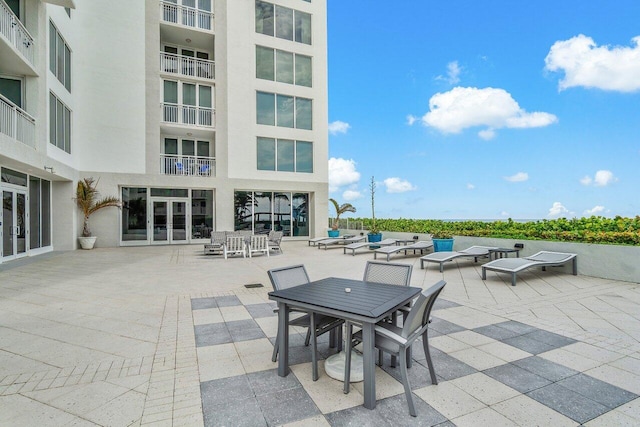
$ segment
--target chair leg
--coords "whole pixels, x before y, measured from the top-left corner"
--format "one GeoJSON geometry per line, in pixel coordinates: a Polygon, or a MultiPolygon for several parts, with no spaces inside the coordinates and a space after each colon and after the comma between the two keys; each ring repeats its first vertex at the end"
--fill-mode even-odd
{"type": "Polygon", "coordinates": [[[309,328],[306,335],[305,342],[305,346],[309,346],[310,341],[311,337],[311,327],[309,327],[309,328]]]}
{"type": "Polygon", "coordinates": [[[335,348],[336,346],[336,330],[335,328],[329,331],[329,348],[335,348]]]}
{"type": "Polygon", "coordinates": [[[406,348],[402,348],[398,357],[399,361],[402,380],[409,409],[409,412],[412,417],[416,417],[417,416],[412,396],[410,385],[408,379],[408,375],[406,363],[406,348]]]}
{"type": "Polygon", "coordinates": [[[345,324],[346,328],[346,333],[345,356],[345,365],[344,384],[344,388],[343,390],[344,394],[348,394],[350,386],[351,356],[351,350],[352,342],[351,344],[352,329],[353,327],[351,323],[347,321],[345,324]]]}
{"type": "Polygon", "coordinates": [[[427,361],[430,374],[432,382],[432,384],[436,385],[438,384],[437,379],[435,372],[433,363],[431,357],[429,348],[428,337],[426,333],[422,336],[423,346],[423,348],[425,353],[426,361],[427,361]]]}
{"type": "Polygon", "coordinates": [[[381,367],[383,366],[383,352],[380,348],[378,351],[378,361],[377,365],[381,367]]]}
{"type": "Polygon", "coordinates": [[[278,332],[274,346],[272,357],[272,362],[276,362],[277,360],[278,353],[279,349],[279,332],[278,332]]]}
{"type": "Polygon", "coordinates": [[[309,330],[311,334],[311,341],[312,363],[312,377],[313,381],[317,381],[319,376],[318,377],[317,354],[317,343],[316,330],[315,313],[311,311],[310,316],[310,325],[309,330]]]}

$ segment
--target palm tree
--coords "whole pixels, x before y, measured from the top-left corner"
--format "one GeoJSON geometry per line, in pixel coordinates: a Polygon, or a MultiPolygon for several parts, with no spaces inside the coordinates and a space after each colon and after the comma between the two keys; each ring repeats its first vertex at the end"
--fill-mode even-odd
{"type": "Polygon", "coordinates": [[[333,203],[336,211],[336,217],[333,223],[332,228],[333,230],[337,230],[339,226],[339,219],[340,215],[346,212],[350,212],[355,213],[357,209],[349,203],[345,203],[340,206],[335,199],[331,198],[328,200],[333,203]]]}
{"type": "Polygon", "coordinates": [[[99,210],[108,207],[121,207],[121,203],[118,198],[110,196],[99,199],[99,194],[96,188],[98,183],[91,177],[79,181],[77,185],[76,194],[76,198],[75,198],[78,208],[82,211],[84,218],[82,237],[89,237],[92,235],[89,227],[89,216],[99,210]]]}

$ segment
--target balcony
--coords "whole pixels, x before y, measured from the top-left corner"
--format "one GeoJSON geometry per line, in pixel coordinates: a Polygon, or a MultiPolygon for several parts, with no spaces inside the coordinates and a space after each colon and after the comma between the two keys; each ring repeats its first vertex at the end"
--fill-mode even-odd
{"type": "Polygon", "coordinates": [[[160,21],[163,22],[192,28],[202,30],[209,32],[213,32],[214,28],[214,16],[213,12],[176,4],[169,1],[160,1],[160,21]]]}
{"type": "Polygon", "coordinates": [[[215,63],[214,61],[202,59],[165,52],[160,52],[160,72],[174,74],[187,77],[195,77],[212,80],[215,78],[215,63]]]}
{"type": "Polygon", "coordinates": [[[29,146],[35,149],[35,119],[0,94],[0,132],[29,146]]]}
{"type": "Polygon", "coordinates": [[[160,173],[164,175],[192,176],[205,177],[215,176],[215,157],[191,156],[177,155],[161,154],[160,159],[160,173]]]}
{"type": "Polygon", "coordinates": [[[35,71],[35,60],[36,48],[33,37],[31,36],[22,23],[4,1],[0,0],[0,40],[4,39],[5,43],[0,42],[0,59],[3,64],[1,70],[4,72],[26,75],[37,75],[35,71]],[[15,51],[20,54],[16,55],[15,51]]]}
{"type": "Polygon", "coordinates": [[[163,111],[162,119],[163,123],[211,128],[215,128],[215,109],[208,107],[202,107],[190,105],[183,105],[171,103],[160,103],[163,111]]]}

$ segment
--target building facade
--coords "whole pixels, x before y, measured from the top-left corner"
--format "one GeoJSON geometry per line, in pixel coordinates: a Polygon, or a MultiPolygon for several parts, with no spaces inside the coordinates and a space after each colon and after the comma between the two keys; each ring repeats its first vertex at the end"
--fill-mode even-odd
{"type": "Polygon", "coordinates": [[[307,239],[326,230],[328,188],[326,0],[0,0],[0,170],[2,262],[47,251],[75,249],[83,222],[73,200],[77,180],[93,176],[101,194],[121,198],[123,209],[108,209],[91,216],[91,228],[101,246],[205,243],[213,230],[250,229],[257,233],[280,229],[288,239],[307,239]]]}

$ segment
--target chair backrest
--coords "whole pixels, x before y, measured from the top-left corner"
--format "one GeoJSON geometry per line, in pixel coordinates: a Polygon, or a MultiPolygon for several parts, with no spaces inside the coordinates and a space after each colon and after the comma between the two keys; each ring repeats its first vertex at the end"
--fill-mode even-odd
{"type": "Polygon", "coordinates": [[[412,272],[412,265],[407,264],[389,263],[384,262],[368,261],[365,268],[363,281],[367,282],[409,286],[412,272]]]}
{"type": "Polygon", "coordinates": [[[264,251],[268,250],[268,237],[265,235],[252,235],[250,238],[250,249],[252,252],[255,251],[264,251]]]}
{"type": "Polygon", "coordinates": [[[211,243],[214,244],[218,244],[223,245],[226,241],[226,232],[222,231],[213,231],[215,232],[211,232],[211,243]]]}
{"type": "Polygon", "coordinates": [[[241,236],[227,236],[226,241],[227,251],[239,251],[244,250],[244,238],[241,236]]]}
{"type": "Polygon", "coordinates": [[[180,172],[184,170],[184,167],[182,162],[175,162],[175,167],[178,172],[180,172]]]}
{"type": "Polygon", "coordinates": [[[558,263],[565,262],[575,257],[577,254],[570,253],[566,253],[546,251],[541,251],[531,256],[525,257],[526,259],[541,262],[549,263],[558,262],[558,263]]]}
{"type": "Polygon", "coordinates": [[[303,264],[290,266],[272,269],[268,270],[268,275],[274,289],[275,290],[281,290],[311,282],[303,264]]]}
{"type": "Polygon", "coordinates": [[[429,319],[431,310],[438,296],[446,284],[446,281],[440,281],[428,289],[422,291],[412,307],[403,326],[401,334],[402,337],[407,338],[412,334],[419,330],[427,324],[429,319]]]}
{"type": "Polygon", "coordinates": [[[269,234],[269,241],[273,243],[280,244],[281,241],[283,236],[283,232],[281,231],[275,231],[271,230],[269,234]]]}

